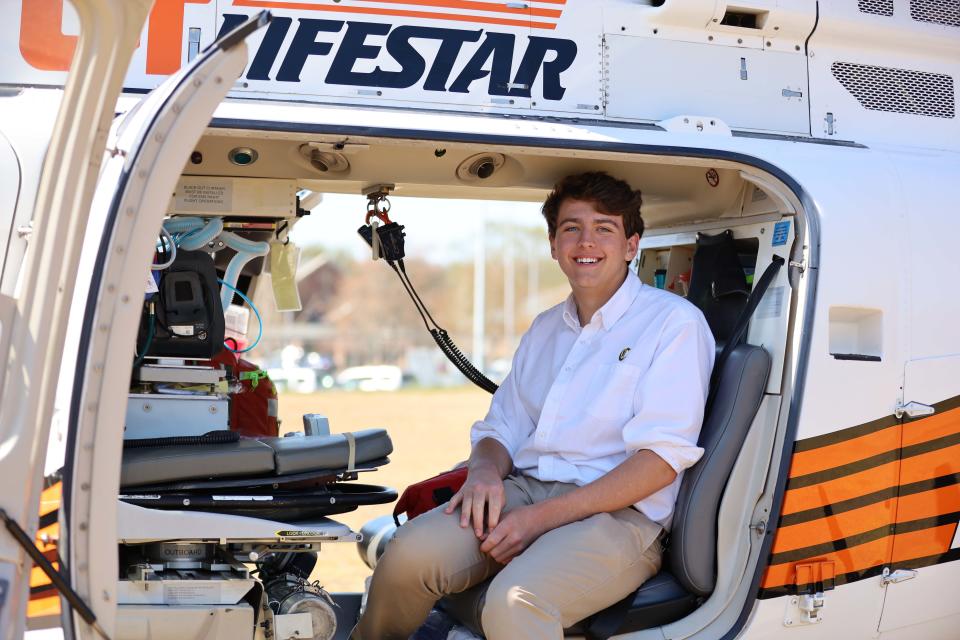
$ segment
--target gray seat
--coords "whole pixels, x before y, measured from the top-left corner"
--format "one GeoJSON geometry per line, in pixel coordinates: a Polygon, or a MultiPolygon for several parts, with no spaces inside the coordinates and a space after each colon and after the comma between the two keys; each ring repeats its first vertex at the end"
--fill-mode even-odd
{"type": "MultiPolygon", "coordinates": [[[[714,589],[716,577],[716,521],[721,497],[734,464],[761,402],[771,367],[771,357],[762,347],[743,344],[732,350],[718,375],[715,392],[708,406],[698,443],[705,451],[700,461],[685,473],[678,496],[664,569],[629,597],[569,629],[569,633],[585,634],[588,638],[599,639],[622,633],[659,626],[677,620],[696,608],[714,589]]],[[[440,605],[476,633],[481,633],[480,620],[486,583],[444,599],[440,605]]]]}

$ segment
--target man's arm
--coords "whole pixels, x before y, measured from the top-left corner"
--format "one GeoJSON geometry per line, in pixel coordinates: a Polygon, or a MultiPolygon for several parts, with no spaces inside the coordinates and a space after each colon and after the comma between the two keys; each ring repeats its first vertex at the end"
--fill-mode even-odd
{"type": "Polygon", "coordinates": [[[513,466],[512,458],[506,448],[499,442],[491,438],[483,438],[474,445],[467,465],[468,473],[465,483],[449,502],[445,512],[450,515],[457,506],[461,504],[460,526],[466,528],[473,522],[474,531],[479,539],[488,530],[492,531],[499,524],[499,517],[504,504],[504,491],[503,480],[509,473],[513,466]],[[483,522],[485,510],[487,514],[487,523],[483,522]]]}
{"type": "Polygon", "coordinates": [[[616,511],[634,504],[671,484],[677,476],[676,471],[657,454],[649,450],[641,450],[601,477],[566,494],[511,511],[490,533],[481,546],[481,551],[490,555],[497,561],[504,564],[520,553],[542,534],[569,523],[584,519],[598,513],[616,511]]]}

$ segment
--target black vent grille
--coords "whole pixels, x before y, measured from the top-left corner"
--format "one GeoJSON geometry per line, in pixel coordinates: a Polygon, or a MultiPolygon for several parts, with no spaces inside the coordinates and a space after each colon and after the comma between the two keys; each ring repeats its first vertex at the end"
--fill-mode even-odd
{"type": "Polygon", "coordinates": [[[910,13],[913,20],[956,27],[960,25],[960,0],[910,0],[910,13]]]}
{"type": "Polygon", "coordinates": [[[860,12],[884,16],[893,16],[893,0],[858,0],[858,7],[860,12]]]}
{"type": "Polygon", "coordinates": [[[834,61],[831,67],[834,76],[846,90],[853,94],[865,109],[946,118],[953,118],[955,114],[954,82],[951,75],[834,61]]]}

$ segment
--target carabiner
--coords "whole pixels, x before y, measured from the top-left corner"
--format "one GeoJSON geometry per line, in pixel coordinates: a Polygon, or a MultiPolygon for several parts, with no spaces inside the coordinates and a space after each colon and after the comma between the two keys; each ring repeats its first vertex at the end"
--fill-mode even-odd
{"type": "Polygon", "coordinates": [[[367,212],[365,219],[365,224],[369,225],[372,217],[376,216],[383,224],[391,224],[388,214],[390,207],[390,202],[385,195],[371,194],[368,198],[367,212]]]}

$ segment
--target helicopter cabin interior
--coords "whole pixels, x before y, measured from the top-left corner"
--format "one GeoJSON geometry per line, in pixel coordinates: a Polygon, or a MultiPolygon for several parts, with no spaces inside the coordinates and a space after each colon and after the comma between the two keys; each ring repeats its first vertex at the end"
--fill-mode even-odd
{"type": "MultiPolygon", "coordinates": [[[[312,194],[364,194],[390,185],[389,195],[541,202],[556,181],[567,174],[601,169],[643,191],[645,231],[633,269],[644,283],[687,297],[699,289],[708,305],[727,298],[739,310],[767,267],[781,258],[788,262],[804,240],[803,210],[797,196],[773,174],[731,159],[550,148],[421,138],[331,135],[221,127],[209,127],[186,163],[163,224],[177,244],[214,255],[218,276],[229,282],[250,297],[271,260],[261,252],[236,269],[232,258],[297,222],[312,194]],[[697,261],[702,247],[721,240],[733,251],[742,284],[733,291],[718,291],[709,261],[697,261]],[[233,242],[220,240],[220,232],[233,235],[233,242]]],[[[360,536],[335,520],[337,513],[396,499],[395,490],[357,482],[364,471],[387,463],[393,445],[384,429],[330,434],[321,424],[301,438],[268,438],[223,442],[189,440],[208,431],[212,414],[226,430],[232,371],[185,353],[157,357],[148,350],[134,372],[128,411],[139,406],[141,426],[151,404],[162,419],[124,436],[139,443],[124,448],[119,517],[120,577],[117,637],[163,623],[159,605],[202,605],[217,614],[223,633],[233,633],[261,619],[270,600],[278,631],[310,628],[316,637],[346,638],[360,602],[359,594],[332,594],[339,607],[321,606],[296,580],[298,562],[327,543],[355,543],[360,536]],[[201,401],[186,396],[162,397],[161,387],[176,381],[209,386],[201,401]],[[257,502],[258,491],[287,496],[267,507],[257,502]],[[229,503],[226,493],[253,496],[245,503],[229,503]],[[180,447],[148,439],[184,437],[180,447]],[[204,425],[191,432],[191,421],[204,425]]],[[[745,339],[725,363],[700,441],[708,455],[686,474],[664,570],[637,594],[627,616],[604,619],[604,611],[569,632],[601,635],[671,625],[677,636],[737,618],[750,585],[763,541],[751,524],[769,518],[791,393],[791,359],[795,353],[794,320],[798,303],[788,269],[778,269],[752,316],[745,339]]],[[[482,596],[444,605],[475,631],[482,596]]],[[[153,303],[145,303],[137,353],[143,349],[153,303]]],[[[243,301],[231,291],[222,296],[225,306],[243,301]]],[[[196,613],[184,610],[184,625],[196,613]]]]}

